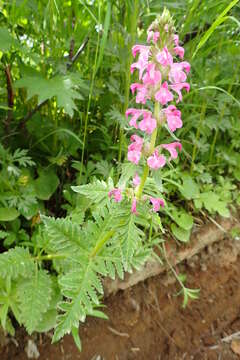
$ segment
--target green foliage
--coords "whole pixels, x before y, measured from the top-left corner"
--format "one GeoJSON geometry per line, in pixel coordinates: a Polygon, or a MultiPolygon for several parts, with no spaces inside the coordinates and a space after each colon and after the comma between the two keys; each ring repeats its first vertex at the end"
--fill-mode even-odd
{"type": "Polygon", "coordinates": [[[30,277],[33,275],[34,269],[34,264],[31,256],[30,255],[28,250],[21,247],[16,247],[13,249],[11,249],[7,252],[2,253],[4,254],[0,254],[0,276],[1,278],[5,278],[8,276],[14,279],[20,276],[25,277],[30,277]]]}
{"type": "MultiPolygon", "coordinates": [[[[138,270],[151,257],[155,246],[163,250],[162,235],[171,232],[178,241],[188,243],[196,215],[229,217],[231,209],[240,204],[239,187],[240,172],[239,73],[239,1],[167,1],[128,1],[119,7],[120,2],[104,1],[38,1],[5,1],[0,7],[0,112],[1,116],[0,131],[0,238],[2,252],[0,256],[0,319],[2,327],[13,335],[14,331],[9,315],[9,311],[29,332],[55,330],[54,340],[58,340],[65,334],[71,332],[78,347],[81,347],[77,326],[89,315],[105,318],[101,310],[103,277],[123,278],[126,271],[138,270]],[[161,10],[167,5],[176,19],[176,27],[179,32],[180,42],[184,43],[186,58],[191,64],[191,91],[178,106],[184,120],[184,128],[164,139],[164,143],[183,139],[181,159],[174,167],[170,164],[147,180],[143,195],[165,198],[166,206],[156,214],[151,212],[147,201],[138,208],[138,217],[132,215],[130,209],[133,195],[126,186],[136,173],[136,165],[124,162],[131,131],[124,112],[132,105],[129,91],[132,56],[131,49],[134,43],[144,43],[144,30],[161,10]],[[116,186],[125,189],[127,201],[117,205],[107,194],[116,186]]],[[[199,292],[188,288],[178,275],[185,306],[188,300],[196,298],[199,292]]]]}
{"type": "Polygon", "coordinates": [[[77,108],[74,102],[75,99],[83,99],[80,93],[76,91],[77,85],[76,79],[73,75],[69,76],[62,76],[58,75],[50,79],[46,79],[39,74],[35,74],[26,76],[15,83],[15,88],[21,88],[23,87],[27,89],[27,99],[30,99],[37,94],[38,98],[38,104],[39,104],[53,97],[56,97],[58,107],[63,107],[66,113],[72,117],[74,112],[77,108]]]}
{"type": "Polygon", "coordinates": [[[19,304],[21,311],[20,317],[21,321],[25,326],[27,330],[30,334],[35,330],[37,326],[42,320],[42,315],[48,310],[50,303],[52,291],[52,287],[51,278],[45,270],[40,270],[33,273],[32,277],[27,279],[23,279],[18,286],[18,292],[19,304]]]}

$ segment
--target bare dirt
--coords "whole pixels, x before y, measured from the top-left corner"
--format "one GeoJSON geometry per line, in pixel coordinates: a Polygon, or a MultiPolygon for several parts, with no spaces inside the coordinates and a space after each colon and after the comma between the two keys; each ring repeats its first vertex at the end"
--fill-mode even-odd
{"type": "MultiPolygon", "coordinates": [[[[106,306],[106,312],[109,317],[109,321],[94,319],[89,319],[85,325],[81,327],[80,334],[82,341],[83,351],[79,353],[70,336],[66,336],[59,344],[51,345],[51,333],[43,336],[36,335],[31,337],[40,352],[39,360],[135,360],[167,360],[194,359],[225,360],[240,359],[240,241],[227,238],[206,248],[199,254],[177,267],[177,271],[187,274],[187,287],[201,289],[199,300],[189,302],[187,308],[182,309],[182,296],[175,296],[179,290],[179,286],[170,274],[163,274],[151,278],[129,289],[111,296],[105,302],[106,306]]],[[[15,339],[9,339],[7,344],[0,349],[0,360],[24,360],[28,358],[25,350],[29,337],[20,329],[15,339]]]]}

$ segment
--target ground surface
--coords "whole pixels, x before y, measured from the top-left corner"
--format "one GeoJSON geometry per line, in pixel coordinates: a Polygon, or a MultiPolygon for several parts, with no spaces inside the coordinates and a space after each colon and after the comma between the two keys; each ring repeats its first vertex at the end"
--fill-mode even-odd
{"type": "MultiPolygon", "coordinates": [[[[204,250],[201,254],[196,256],[189,262],[180,265],[177,270],[188,275],[187,287],[201,289],[200,299],[190,303],[185,310],[181,306],[182,298],[174,296],[179,289],[176,282],[168,275],[161,275],[150,279],[114,296],[109,297],[106,302],[109,321],[90,319],[80,331],[83,345],[82,353],[78,352],[70,336],[66,336],[63,341],[56,345],[50,345],[50,336],[32,337],[40,354],[39,360],[129,360],[133,359],[142,360],[168,360],[193,359],[228,360],[240,358],[240,336],[234,338],[233,334],[240,332],[240,257],[238,256],[240,248],[240,241],[226,239],[204,250]],[[231,335],[230,339],[225,337],[231,335]]],[[[18,346],[10,339],[8,344],[0,350],[0,360],[27,360],[25,349],[29,339],[23,332],[19,331],[16,338],[18,346]]]]}

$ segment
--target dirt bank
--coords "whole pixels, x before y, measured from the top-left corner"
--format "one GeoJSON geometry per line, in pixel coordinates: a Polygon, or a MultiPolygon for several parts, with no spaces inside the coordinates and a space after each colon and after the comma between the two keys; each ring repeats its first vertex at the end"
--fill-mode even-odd
{"type": "MultiPolygon", "coordinates": [[[[126,360],[130,359],[145,360],[206,359],[215,360],[219,359],[224,360],[239,359],[237,353],[240,348],[240,342],[231,335],[240,331],[240,241],[227,239],[207,247],[200,253],[177,267],[177,271],[187,273],[187,287],[201,288],[200,299],[189,304],[186,309],[182,308],[182,298],[174,296],[179,291],[179,287],[170,274],[162,274],[149,279],[129,289],[110,297],[106,301],[106,312],[109,317],[109,321],[91,319],[80,329],[83,347],[82,353],[78,352],[70,336],[66,336],[58,345],[50,345],[50,336],[40,336],[32,337],[36,344],[40,355],[39,360],[71,360],[75,359],[86,360],[126,360]]],[[[0,352],[0,360],[23,360],[27,359],[25,348],[29,338],[20,330],[16,338],[18,344],[17,348],[12,339],[0,352]]]]}

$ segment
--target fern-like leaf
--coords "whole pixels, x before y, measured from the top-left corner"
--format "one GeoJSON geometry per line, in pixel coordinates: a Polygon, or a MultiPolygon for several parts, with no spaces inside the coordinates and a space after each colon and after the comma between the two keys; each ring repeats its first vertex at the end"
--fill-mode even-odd
{"type": "Polygon", "coordinates": [[[29,277],[33,274],[34,268],[34,261],[30,254],[28,250],[20,247],[16,247],[13,249],[11,249],[4,253],[0,254],[0,276],[3,278],[7,277],[5,276],[9,276],[14,279],[15,279],[19,276],[25,277],[29,277]]]}
{"type": "Polygon", "coordinates": [[[71,186],[72,190],[80,194],[85,196],[91,200],[96,204],[101,204],[101,206],[105,206],[108,202],[109,201],[108,196],[108,192],[114,187],[111,178],[109,178],[108,183],[104,182],[105,181],[96,180],[94,183],[85,185],[77,186],[71,186]]]}
{"type": "Polygon", "coordinates": [[[48,241],[47,245],[47,249],[55,253],[66,253],[70,252],[74,255],[74,252],[79,250],[79,248],[82,244],[81,239],[82,241],[82,232],[80,226],[69,219],[60,218],[56,219],[50,217],[42,216],[42,219],[45,225],[45,230],[44,234],[48,241]]]}
{"type": "Polygon", "coordinates": [[[18,295],[20,303],[21,311],[21,319],[27,330],[30,335],[36,328],[41,321],[43,314],[48,310],[51,299],[52,289],[52,283],[51,278],[46,271],[42,270],[38,270],[30,279],[25,279],[19,284],[18,289],[18,295]]]}
{"type": "Polygon", "coordinates": [[[60,277],[59,284],[61,289],[61,293],[66,297],[66,301],[59,304],[59,307],[63,314],[59,315],[57,319],[57,324],[53,338],[53,342],[57,341],[67,333],[69,333],[75,328],[79,326],[79,321],[84,322],[87,314],[91,314],[93,311],[95,306],[99,305],[99,302],[97,294],[103,294],[102,282],[96,272],[94,260],[90,258],[86,258],[82,257],[81,264],[83,265],[78,268],[60,277]]]}

